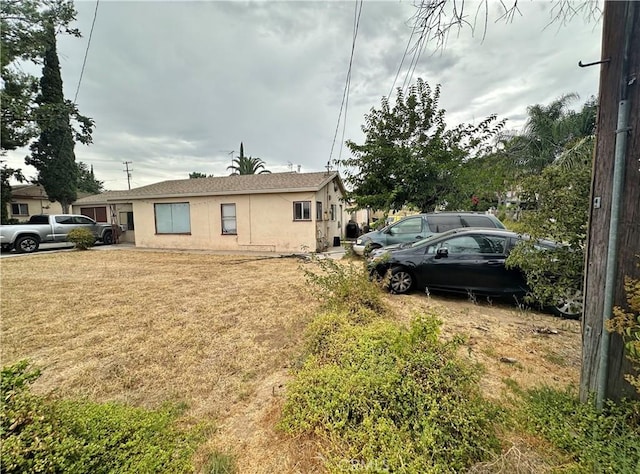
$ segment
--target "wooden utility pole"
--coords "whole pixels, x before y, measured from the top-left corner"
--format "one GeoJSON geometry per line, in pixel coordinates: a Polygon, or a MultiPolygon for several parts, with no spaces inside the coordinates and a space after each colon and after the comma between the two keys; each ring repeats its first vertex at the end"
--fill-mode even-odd
{"type": "Polygon", "coordinates": [[[626,307],[624,277],[640,278],[640,136],[640,35],[640,5],[632,0],[622,1],[606,0],[604,6],[602,60],[600,78],[596,152],[592,179],[590,220],[586,261],[585,292],[585,312],[583,318],[583,349],[580,397],[584,402],[594,392],[597,399],[619,400],[624,397],[638,397],[638,393],[624,379],[624,374],[633,371],[625,355],[622,339],[616,334],[604,334],[604,320],[611,317],[612,306],[626,307]],[[623,118],[624,108],[628,108],[627,119],[623,118]]]}

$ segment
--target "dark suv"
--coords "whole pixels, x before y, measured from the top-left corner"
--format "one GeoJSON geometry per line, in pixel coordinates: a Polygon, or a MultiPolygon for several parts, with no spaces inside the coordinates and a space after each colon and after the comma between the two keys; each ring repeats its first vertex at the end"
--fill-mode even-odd
{"type": "Polygon", "coordinates": [[[459,213],[444,212],[440,213],[433,213],[412,215],[376,231],[369,232],[359,237],[353,247],[353,251],[359,255],[364,255],[365,251],[390,245],[413,242],[450,230],[463,227],[476,227],[505,229],[504,225],[495,216],[488,214],[457,212],[459,213]]]}

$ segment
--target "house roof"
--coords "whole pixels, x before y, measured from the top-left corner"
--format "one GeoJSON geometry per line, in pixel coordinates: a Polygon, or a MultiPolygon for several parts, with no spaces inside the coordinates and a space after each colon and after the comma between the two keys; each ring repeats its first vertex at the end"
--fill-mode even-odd
{"type": "Polygon", "coordinates": [[[12,195],[15,197],[34,197],[38,198],[47,199],[46,193],[41,185],[33,184],[20,184],[18,185],[12,185],[11,188],[12,195]]]}
{"type": "MultiPolygon", "coordinates": [[[[49,199],[43,186],[39,184],[19,184],[17,185],[12,185],[11,188],[12,196],[15,198],[35,198],[44,200],[49,199]]],[[[78,192],[78,197],[85,197],[89,195],[84,192],[78,192]]]]}
{"type": "Polygon", "coordinates": [[[253,175],[236,175],[221,177],[214,177],[174,180],[165,181],[125,191],[110,191],[78,200],[75,204],[85,204],[102,202],[127,201],[139,199],[196,196],[247,194],[264,194],[290,192],[316,192],[335,179],[344,194],[344,186],[337,172],[298,173],[294,172],[257,174],[253,175]]]}

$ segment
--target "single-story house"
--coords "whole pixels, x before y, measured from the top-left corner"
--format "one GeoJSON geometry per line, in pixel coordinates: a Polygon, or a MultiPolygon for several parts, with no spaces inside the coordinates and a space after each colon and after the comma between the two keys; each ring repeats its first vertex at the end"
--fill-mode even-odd
{"type": "Polygon", "coordinates": [[[60,203],[49,201],[48,197],[43,187],[37,184],[20,184],[11,186],[12,196],[11,202],[7,204],[8,218],[15,219],[21,222],[27,222],[32,215],[49,214],[59,214],[63,212],[60,203]]]}
{"type": "Polygon", "coordinates": [[[131,191],[105,191],[104,193],[83,197],[72,204],[72,212],[75,214],[81,214],[89,217],[98,222],[115,224],[119,225],[126,230],[119,238],[119,242],[135,242],[135,227],[133,217],[133,207],[131,201],[125,198],[131,191]]]}
{"type": "Polygon", "coordinates": [[[73,204],[73,210],[101,220],[104,215],[108,221],[125,225],[128,229],[123,236],[125,241],[135,241],[135,246],[146,248],[201,249],[236,251],[290,252],[321,251],[338,244],[345,235],[345,226],[351,217],[344,202],[345,188],[337,171],[328,172],[302,173],[292,172],[174,180],[166,181],[125,191],[111,191],[81,199],[73,204]]]}

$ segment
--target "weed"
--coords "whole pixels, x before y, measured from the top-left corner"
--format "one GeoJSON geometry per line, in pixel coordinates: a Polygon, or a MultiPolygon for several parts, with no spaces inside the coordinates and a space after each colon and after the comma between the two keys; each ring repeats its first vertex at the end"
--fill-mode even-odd
{"type": "Polygon", "coordinates": [[[312,351],[289,388],[280,427],[293,434],[315,433],[332,442],[326,457],[328,470],[342,472],[345,465],[382,469],[392,472],[457,472],[484,458],[498,447],[493,424],[499,412],[480,397],[478,386],[479,368],[459,359],[456,354],[462,342],[459,337],[445,343],[439,340],[440,323],[434,315],[416,317],[409,328],[403,328],[391,322],[380,319],[367,323],[355,323],[344,314],[327,314],[312,326],[312,351]]]}
{"type": "Polygon", "coordinates": [[[581,403],[572,390],[560,391],[547,387],[524,391],[517,415],[525,428],[543,438],[565,454],[568,459],[564,467],[566,472],[631,473],[637,473],[640,465],[640,402],[623,401],[618,404],[609,401],[602,411],[598,411],[592,402],[581,403]]]}
{"type": "Polygon", "coordinates": [[[235,471],[235,465],[233,457],[229,455],[225,454],[218,453],[214,453],[209,459],[202,471],[203,473],[208,474],[233,474],[235,471]]]}
{"type": "Polygon", "coordinates": [[[542,356],[547,361],[559,366],[566,366],[566,361],[564,357],[549,350],[545,350],[542,356]]]}
{"type": "Polygon", "coordinates": [[[201,441],[203,429],[183,431],[176,428],[174,421],[179,413],[175,407],[166,406],[155,412],[114,403],[98,404],[83,400],[55,400],[32,395],[28,386],[39,376],[39,371],[31,369],[26,360],[2,369],[0,430],[1,444],[0,459],[4,473],[33,472],[64,472],[85,473],[192,472],[191,457],[197,444],[201,441]]]}
{"type": "Polygon", "coordinates": [[[302,268],[307,280],[317,288],[317,295],[327,308],[338,311],[345,311],[353,317],[369,320],[387,312],[387,308],[383,300],[381,291],[377,284],[370,280],[363,266],[350,263],[340,263],[332,259],[314,259],[313,261],[320,272],[316,273],[306,268],[302,268]]]}

